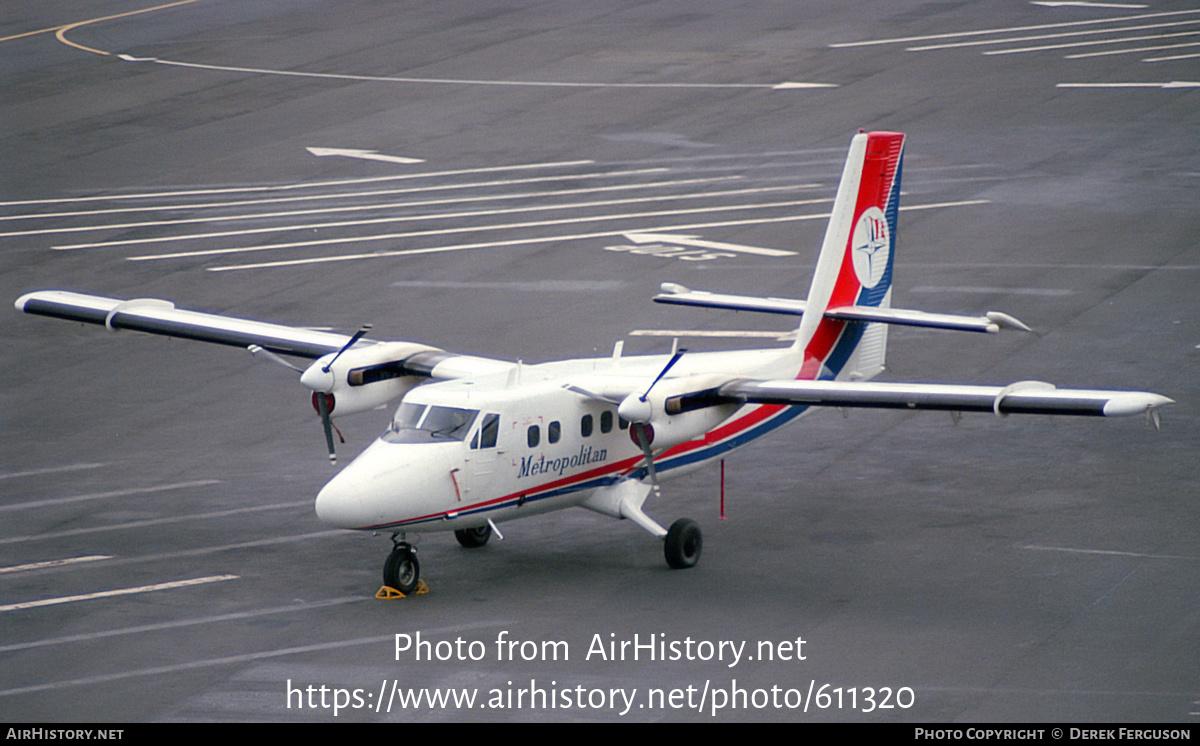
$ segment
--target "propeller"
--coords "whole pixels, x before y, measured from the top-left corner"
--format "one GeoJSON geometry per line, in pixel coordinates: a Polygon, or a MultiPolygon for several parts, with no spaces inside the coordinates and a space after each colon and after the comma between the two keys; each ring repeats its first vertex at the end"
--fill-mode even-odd
{"type": "MultiPolygon", "coordinates": [[[[302,374],[301,382],[314,391],[313,403],[321,421],[331,463],[336,463],[336,456],[333,433],[336,429],[331,420],[331,414],[336,404],[336,400],[332,392],[335,382],[331,372],[333,363],[370,331],[372,324],[363,324],[360,328],[319,370],[321,375],[314,374],[315,365],[302,374]]],[[[345,443],[344,439],[338,430],[339,441],[345,443]]]]}
{"type": "Polygon", "coordinates": [[[650,423],[652,416],[652,407],[649,401],[649,396],[653,388],[663,378],[685,353],[687,349],[679,348],[677,338],[673,344],[672,357],[641,396],[628,395],[619,405],[617,414],[631,423],[631,434],[635,443],[641,447],[656,498],[661,493],[651,447],[653,439],[653,430],[650,423]]]}
{"type": "Polygon", "coordinates": [[[344,438],[331,421],[331,414],[336,404],[333,390],[335,382],[331,372],[333,363],[370,331],[372,324],[364,324],[327,362],[319,367],[315,364],[306,370],[302,370],[274,353],[258,345],[250,345],[247,349],[256,357],[263,357],[300,374],[301,383],[313,391],[312,403],[320,418],[325,436],[330,462],[337,463],[333,436],[336,431],[340,443],[345,443],[344,438]]]}

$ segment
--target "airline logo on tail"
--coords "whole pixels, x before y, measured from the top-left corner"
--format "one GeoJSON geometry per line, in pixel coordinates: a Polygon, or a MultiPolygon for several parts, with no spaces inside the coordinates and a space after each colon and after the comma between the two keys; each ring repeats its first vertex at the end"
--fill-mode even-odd
{"type": "Polygon", "coordinates": [[[870,206],[860,217],[854,229],[851,245],[853,249],[852,257],[854,269],[859,281],[864,288],[874,288],[882,278],[888,263],[890,252],[890,235],[887,222],[881,208],[870,206]]]}

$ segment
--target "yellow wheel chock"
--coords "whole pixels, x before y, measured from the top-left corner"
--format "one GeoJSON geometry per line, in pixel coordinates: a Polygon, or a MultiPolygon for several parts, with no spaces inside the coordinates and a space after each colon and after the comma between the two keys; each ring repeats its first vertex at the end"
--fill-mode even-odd
{"type": "MultiPolygon", "coordinates": [[[[375,598],[381,600],[388,600],[405,598],[406,594],[394,588],[384,585],[375,593],[375,598]]],[[[418,580],[417,587],[412,593],[407,595],[421,595],[429,593],[429,589],[423,580],[418,580]]]]}

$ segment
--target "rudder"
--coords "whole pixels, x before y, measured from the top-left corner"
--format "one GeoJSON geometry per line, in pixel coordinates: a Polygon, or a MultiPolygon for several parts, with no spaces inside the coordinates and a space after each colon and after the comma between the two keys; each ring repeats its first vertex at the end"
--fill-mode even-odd
{"type": "MultiPolygon", "coordinates": [[[[801,378],[837,378],[858,348],[865,326],[823,317],[827,309],[855,306],[889,307],[895,250],[904,140],[904,134],[888,132],[859,133],[853,138],[807,300],[807,306],[798,331],[796,346],[804,351],[801,378]]],[[[877,360],[865,361],[858,355],[855,377],[868,377],[882,369],[885,338],[871,341],[879,350],[877,360]]]]}

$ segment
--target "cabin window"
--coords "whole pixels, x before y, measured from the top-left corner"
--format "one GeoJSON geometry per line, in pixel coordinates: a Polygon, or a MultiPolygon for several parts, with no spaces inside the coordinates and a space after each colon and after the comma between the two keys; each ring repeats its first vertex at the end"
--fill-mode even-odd
{"type": "Polygon", "coordinates": [[[582,437],[590,437],[593,430],[593,418],[591,414],[586,414],[582,417],[581,424],[581,433],[582,437]]]}
{"type": "Polygon", "coordinates": [[[621,417],[618,417],[620,430],[625,430],[629,428],[630,424],[628,421],[621,417]]]}
{"type": "Polygon", "coordinates": [[[552,444],[557,443],[561,437],[561,424],[557,421],[552,421],[548,426],[547,438],[549,443],[552,444]]]}
{"type": "Polygon", "coordinates": [[[527,432],[527,442],[529,447],[532,448],[537,447],[540,441],[540,430],[538,425],[531,425],[527,432]]]}
{"type": "Polygon", "coordinates": [[[600,420],[600,431],[605,434],[611,432],[613,425],[613,413],[610,411],[605,411],[601,413],[600,420]]]}

